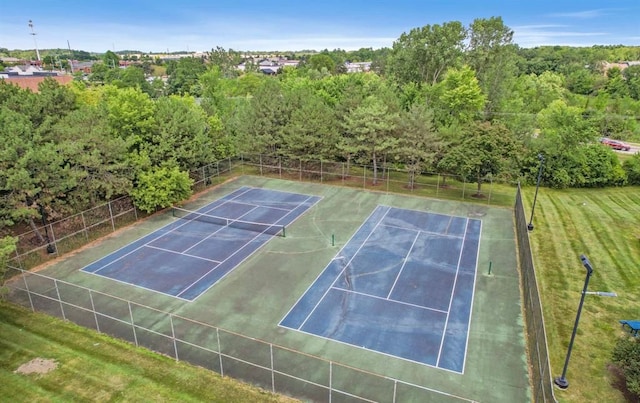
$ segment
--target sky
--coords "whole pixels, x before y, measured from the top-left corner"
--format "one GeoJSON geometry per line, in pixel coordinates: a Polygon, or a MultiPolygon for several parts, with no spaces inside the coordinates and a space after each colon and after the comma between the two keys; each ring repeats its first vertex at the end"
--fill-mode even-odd
{"type": "Polygon", "coordinates": [[[31,49],[68,48],[93,52],[132,50],[147,52],[208,51],[218,46],[241,51],[282,51],[375,48],[390,47],[401,34],[414,28],[457,21],[469,26],[476,18],[502,17],[504,24],[514,31],[514,42],[523,47],[550,45],[584,46],[603,45],[640,45],[640,0],[617,2],[609,0],[538,0],[534,1],[506,0],[393,0],[317,0],[313,1],[269,0],[186,0],[182,2],[158,0],[109,0],[105,1],[51,0],[0,0],[0,48],[17,49],[31,49]],[[31,19],[34,31],[28,25],[31,19]]]}

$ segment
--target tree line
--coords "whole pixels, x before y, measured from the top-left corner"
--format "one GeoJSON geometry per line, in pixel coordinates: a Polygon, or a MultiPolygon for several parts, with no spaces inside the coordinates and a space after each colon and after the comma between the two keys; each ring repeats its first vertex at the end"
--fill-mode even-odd
{"type": "Polygon", "coordinates": [[[476,183],[480,194],[483,181],[490,177],[507,181],[532,181],[536,179],[540,154],[545,156],[544,184],[555,187],[615,186],[640,183],[640,157],[634,156],[621,164],[617,154],[597,142],[601,136],[640,140],[639,66],[603,71],[595,55],[624,50],[629,57],[640,54],[640,48],[597,48],[590,52],[569,48],[519,49],[512,41],[513,31],[498,17],[476,20],[467,28],[457,21],[419,27],[402,34],[389,49],[361,50],[358,57],[372,58],[372,72],[347,74],[337,68],[350,56],[348,52],[326,50],[303,59],[297,68],[285,67],[274,77],[250,70],[240,73],[236,68],[240,53],[218,47],[212,50],[210,59],[184,58],[165,65],[168,81],[149,80],[150,65],[118,68],[118,56],[108,51],[104,60],[85,80],[80,76],[69,87],[45,80],[37,94],[0,81],[0,219],[0,226],[6,230],[15,224],[51,220],[120,195],[130,194],[139,208],[149,211],[175,203],[189,195],[189,170],[240,153],[261,153],[294,158],[337,161],[372,165],[375,174],[380,166],[393,165],[407,170],[409,187],[421,172],[452,174],[476,183]]]}

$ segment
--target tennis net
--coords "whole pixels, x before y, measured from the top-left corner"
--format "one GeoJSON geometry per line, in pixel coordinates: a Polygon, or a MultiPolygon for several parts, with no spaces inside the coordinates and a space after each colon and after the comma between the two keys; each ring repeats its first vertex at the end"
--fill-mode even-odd
{"type": "Polygon", "coordinates": [[[285,236],[285,226],[283,225],[268,223],[261,223],[234,219],[211,215],[194,211],[184,209],[177,207],[173,207],[172,212],[173,216],[179,218],[194,221],[204,222],[221,226],[226,226],[254,232],[269,234],[270,235],[285,236]]]}

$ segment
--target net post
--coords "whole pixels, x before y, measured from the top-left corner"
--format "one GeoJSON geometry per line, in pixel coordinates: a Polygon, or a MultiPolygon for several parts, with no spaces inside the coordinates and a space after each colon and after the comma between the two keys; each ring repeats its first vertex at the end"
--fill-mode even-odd
{"type": "Polygon", "coordinates": [[[286,228],[283,224],[282,229],[282,234],[283,238],[286,238],[286,228]]]}

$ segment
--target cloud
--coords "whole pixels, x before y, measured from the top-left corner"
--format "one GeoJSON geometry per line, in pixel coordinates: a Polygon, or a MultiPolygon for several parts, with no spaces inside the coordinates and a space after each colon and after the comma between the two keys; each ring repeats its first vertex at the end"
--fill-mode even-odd
{"type": "Polygon", "coordinates": [[[550,45],[577,46],[591,46],[597,44],[605,44],[610,37],[610,33],[606,32],[588,32],[571,30],[571,27],[566,25],[549,24],[547,25],[530,25],[514,26],[514,42],[523,47],[532,47],[550,45]]]}
{"type": "Polygon", "coordinates": [[[554,13],[548,14],[549,17],[562,18],[588,19],[598,18],[610,14],[607,9],[596,9],[594,10],[589,10],[572,12],[558,13],[554,13]]]}

